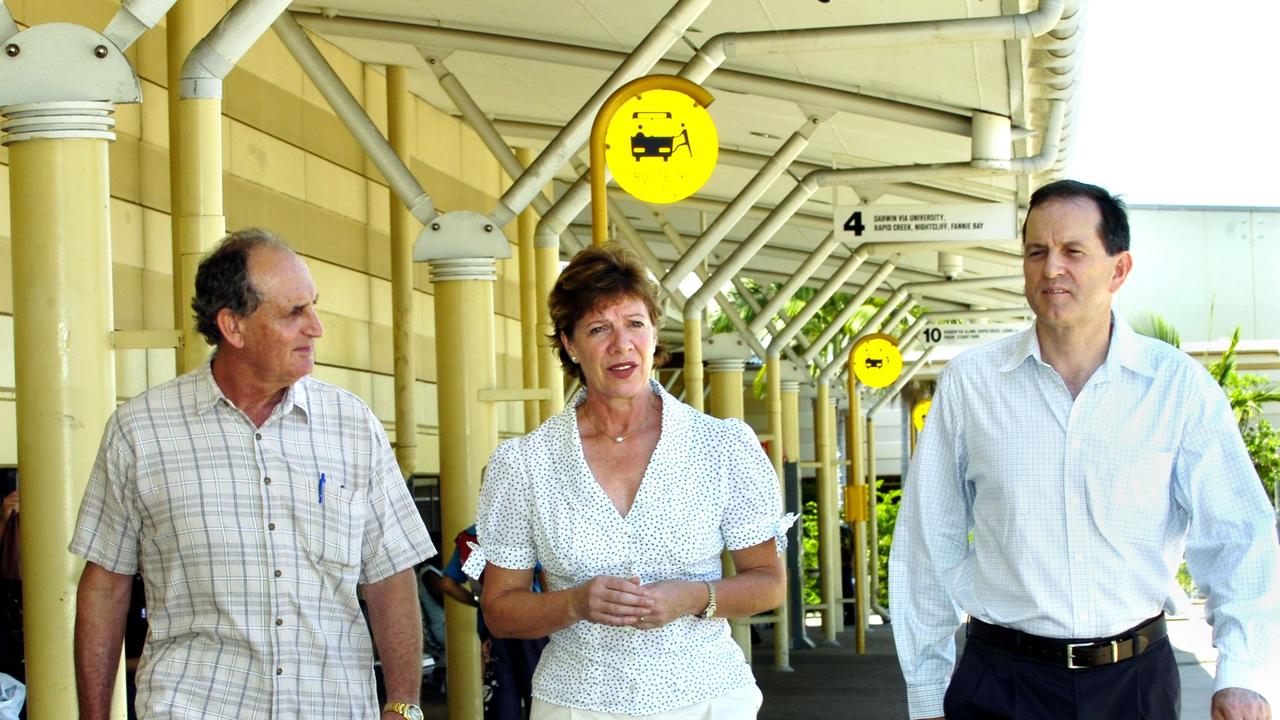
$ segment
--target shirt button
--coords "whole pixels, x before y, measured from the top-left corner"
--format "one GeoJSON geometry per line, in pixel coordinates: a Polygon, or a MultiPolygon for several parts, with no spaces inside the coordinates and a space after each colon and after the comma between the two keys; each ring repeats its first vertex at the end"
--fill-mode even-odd
{"type": "Polygon", "coordinates": [[[269,523],[268,525],[268,529],[272,531],[274,530],[276,526],[275,525],[274,523],[269,523]]]}
{"type": "Polygon", "coordinates": [[[267,485],[271,485],[271,478],[269,477],[265,477],[263,482],[267,485]]]}
{"type": "Polygon", "coordinates": [[[279,667],[276,670],[276,675],[278,675],[278,676],[283,674],[283,668],[279,667]]]}
{"type": "Polygon", "coordinates": [[[278,569],[274,571],[274,576],[278,578],[282,576],[282,571],[278,569]]]}
{"type": "Polygon", "coordinates": [[[631,692],[635,692],[636,690],[636,684],[633,680],[632,682],[628,682],[628,691],[631,692]]]}
{"type": "Polygon", "coordinates": [[[283,619],[281,618],[276,618],[275,623],[276,626],[282,626],[283,624],[283,619]]]}
{"type": "Polygon", "coordinates": [[[262,438],[262,437],[261,433],[255,433],[255,439],[260,441],[262,438]]]}

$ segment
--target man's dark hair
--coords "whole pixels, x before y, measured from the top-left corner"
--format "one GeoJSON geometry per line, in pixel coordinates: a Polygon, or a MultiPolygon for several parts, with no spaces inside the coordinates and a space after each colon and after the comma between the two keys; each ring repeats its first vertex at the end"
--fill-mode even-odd
{"type": "MultiPolygon", "coordinates": [[[[1038,206],[1056,200],[1087,199],[1093,201],[1101,216],[1098,232],[1107,254],[1112,256],[1130,249],[1130,232],[1125,203],[1102,187],[1068,179],[1064,179],[1044,185],[1033,193],[1030,199],[1028,214],[1038,206]]],[[[1026,221],[1024,220],[1022,232],[1025,243],[1026,221]]]]}
{"type": "Polygon", "coordinates": [[[208,344],[217,346],[223,338],[217,324],[218,313],[225,308],[239,316],[247,316],[256,310],[262,299],[250,281],[248,269],[249,256],[256,247],[273,247],[293,252],[287,245],[267,230],[250,228],[228,234],[211,253],[202,260],[198,266],[195,283],[195,295],[191,302],[197,329],[205,338],[208,344]]]}

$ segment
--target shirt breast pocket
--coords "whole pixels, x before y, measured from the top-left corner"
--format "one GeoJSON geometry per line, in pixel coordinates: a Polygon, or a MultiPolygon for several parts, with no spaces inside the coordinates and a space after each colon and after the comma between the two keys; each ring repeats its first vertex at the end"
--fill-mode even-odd
{"type": "Polygon", "coordinates": [[[356,494],[352,489],[338,487],[326,488],[322,502],[307,502],[300,516],[300,534],[309,556],[318,562],[348,567],[359,565],[362,534],[356,494]]]}
{"type": "Polygon", "coordinates": [[[1100,531],[1104,536],[1136,543],[1157,545],[1162,542],[1171,503],[1173,453],[1150,447],[1109,443],[1099,443],[1088,456],[1099,459],[1088,471],[1088,487],[1090,508],[1100,531]]]}

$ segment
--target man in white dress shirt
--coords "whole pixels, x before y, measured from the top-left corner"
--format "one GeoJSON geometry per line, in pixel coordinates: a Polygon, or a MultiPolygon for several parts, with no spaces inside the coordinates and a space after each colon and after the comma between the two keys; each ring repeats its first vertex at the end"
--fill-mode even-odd
{"type": "Polygon", "coordinates": [[[1178,718],[1180,682],[1162,615],[1183,550],[1193,576],[1208,598],[1206,609],[1219,651],[1212,720],[1258,720],[1272,717],[1264,692],[1274,697],[1280,616],[1280,569],[1272,514],[1224,394],[1200,364],[1171,346],[1139,336],[1111,311],[1111,301],[1133,267],[1125,205],[1101,187],[1060,180],[1033,193],[1023,231],[1025,293],[1037,321],[1025,332],[967,352],[952,361],[941,376],[920,446],[910,465],[890,559],[890,590],[895,636],[912,718],[1088,718],[1178,718]],[[954,634],[964,612],[970,616],[964,653],[956,664],[954,634]]]}

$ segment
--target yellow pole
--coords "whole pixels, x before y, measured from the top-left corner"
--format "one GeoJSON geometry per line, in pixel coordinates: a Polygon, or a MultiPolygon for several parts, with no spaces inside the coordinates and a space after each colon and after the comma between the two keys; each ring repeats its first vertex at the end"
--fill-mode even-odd
{"type": "Polygon", "coordinates": [[[179,311],[175,319],[181,332],[183,345],[178,354],[177,372],[181,374],[202,365],[211,348],[196,330],[193,315],[187,304],[195,293],[194,281],[198,264],[226,233],[223,207],[222,164],[221,99],[207,99],[183,99],[178,102],[178,120],[181,128],[178,134],[181,175],[179,187],[178,253],[174,257],[175,290],[179,311]]]}
{"type": "Polygon", "coordinates": [[[818,382],[815,408],[814,429],[817,478],[819,561],[821,596],[824,604],[823,617],[824,642],[829,645],[836,645],[841,611],[839,540],[837,520],[837,496],[836,481],[832,463],[833,413],[829,382],[818,382]]]}
{"type": "Polygon", "coordinates": [[[863,471],[863,423],[858,383],[851,366],[848,376],[849,415],[846,428],[847,434],[846,445],[850,463],[847,475],[847,488],[850,492],[846,500],[846,515],[850,520],[853,543],[853,566],[852,571],[856,604],[855,646],[858,654],[865,654],[866,631],[869,614],[869,594],[867,584],[867,544],[866,540],[867,524],[866,480],[863,471]]]}
{"type": "Polygon", "coordinates": [[[692,407],[700,411],[704,409],[704,382],[702,352],[702,329],[700,319],[685,318],[684,325],[684,339],[685,343],[684,368],[685,402],[692,407]]]}
{"type": "MultiPolygon", "coordinates": [[[[168,87],[168,106],[170,206],[172,274],[172,299],[174,307],[174,327],[183,328],[183,317],[191,314],[189,303],[192,296],[184,283],[180,260],[182,249],[180,242],[183,216],[181,212],[183,164],[180,151],[182,124],[179,112],[180,93],[179,82],[183,65],[189,53],[211,25],[203,25],[198,17],[199,3],[183,0],[174,4],[166,15],[166,56],[168,87]]],[[[183,349],[177,349],[176,366],[182,373],[183,349]]],[[[202,337],[197,343],[204,345],[202,337]]]]}
{"type": "Polygon", "coordinates": [[[707,107],[714,101],[714,97],[699,85],[683,77],[668,75],[649,75],[632,80],[614,91],[601,107],[594,119],[589,142],[590,181],[592,214],[592,238],[594,246],[602,246],[607,240],[607,206],[605,168],[605,137],[610,120],[619,108],[632,97],[650,90],[661,89],[675,90],[689,96],[701,106],[707,107]]]}
{"type": "MultiPolygon", "coordinates": [[[[115,404],[115,377],[111,338],[113,323],[111,279],[108,146],[106,139],[23,140],[9,146],[17,438],[22,500],[21,542],[29,715],[32,720],[49,720],[76,714],[73,648],[76,586],[84,563],[65,550],[104,428],[115,404]]],[[[123,662],[115,686],[112,718],[125,718],[123,662]]]]}
{"type": "MultiPolygon", "coordinates": [[[[708,361],[709,389],[709,414],[715,417],[744,419],[743,378],[744,362],[740,360],[721,359],[708,361]]],[[[733,636],[748,660],[753,656],[750,638],[750,625],[740,620],[732,620],[731,625],[733,636]]],[[[730,554],[726,551],[722,556],[722,566],[725,578],[737,574],[730,554]]]]}
{"type": "MultiPolygon", "coordinates": [[[[435,293],[439,417],[449,419],[440,423],[439,437],[443,538],[446,546],[461,530],[474,522],[481,471],[497,442],[495,406],[479,400],[479,390],[495,388],[496,378],[493,308],[494,259],[431,260],[430,266],[435,293]]],[[[482,717],[480,649],[475,630],[475,610],[451,598],[446,601],[447,690],[450,720],[471,720],[482,717]]]]}
{"type": "MultiPolygon", "coordinates": [[[[768,354],[766,361],[766,372],[767,384],[766,405],[769,431],[768,454],[779,479],[780,489],[785,497],[783,474],[784,438],[783,405],[781,381],[781,362],[779,354],[768,354]]],[[[782,670],[790,670],[789,661],[790,638],[788,594],[784,598],[776,613],[778,618],[774,631],[775,669],[782,670]]]]}
{"type": "MultiPolygon", "coordinates": [[[[551,362],[552,358],[539,351],[543,346],[538,335],[538,305],[537,266],[534,239],[537,220],[536,214],[530,205],[517,217],[520,310],[521,322],[521,359],[523,388],[531,389],[540,387],[540,364],[551,362]]],[[[523,405],[525,431],[529,432],[536,428],[540,421],[540,409],[538,404],[526,401],[523,405]]],[[[531,165],[537,156],[530,148],[516,148],[516,158],[523,168],[531,165]]]]}
{"type": "MultiPolygon", "coordinates": [[[[550,338],[554,330],[549,314],[548,303],[549,294],[559,276],[560,271],[558,246],[544,247],[535,247],[536,290],[537,314],[538,321],[536,335],[540,338],[550,338]]],[[[564,406],[564,375],[559,359],[558,345],[553,348],[540,348],[541,355],[538,364],[539,387],[549,389],[551,397],[539,403],[539,423],[561,411],[564,406]]]]}
{"type": "Polygon", "coordinates": [[[869,610],[878,605],[879,589],[879,560],[878,525],[876,521],[877,487],[875,429],[873,419],[869,416],[865,420],[867,492],[867,539],[869,558],[868,562],[869,610]]]}
{"type": "MultiPolygon", "coordinates": [[[[407,208],[393,196],[390,211],[392,330],[395,413],[395,453],[401,473],[408,479],[416,469],[417,434],[413,248],[421,225],[407,208]]],[[[413,119],[413,97],[407,90],[407,70],[402,66],[387,66],[387,106],[389,143],[398,156],[410,167],[416,131],[413,119]]]]}

